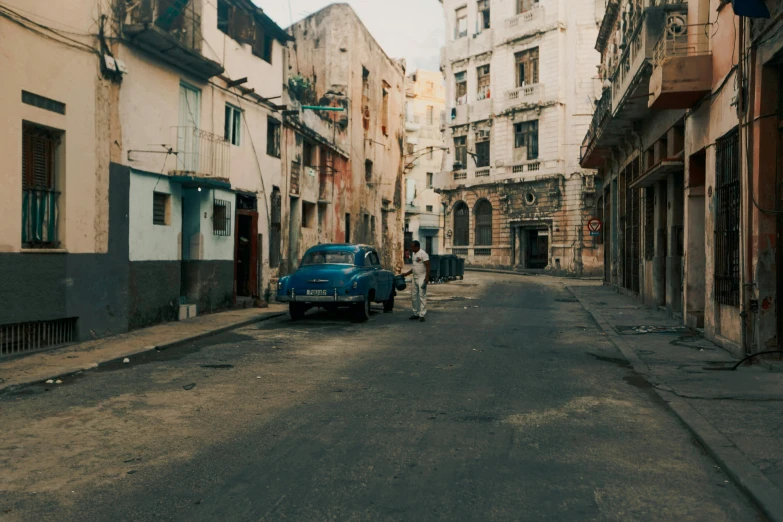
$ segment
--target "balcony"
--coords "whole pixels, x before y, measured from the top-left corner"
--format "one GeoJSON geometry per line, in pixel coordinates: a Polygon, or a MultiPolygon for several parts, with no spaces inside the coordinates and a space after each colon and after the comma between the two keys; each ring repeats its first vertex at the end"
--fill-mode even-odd
{"type": "Polygon", "coordinates": [[[654,49],[653,64],[653,71],[650,81],[650,93],[649,108],[658,110],[675,109],[689,109],[711,91],[712,79],[712,56],[707,35],[710,26],[705,25],[686,26],[683,34],[672,35],[670,31],[666,31],[654,49]]]}
{"type": "Polygon", "coordinates": [[[177,133],[177,169],[169,172],[171,176],[204,178],[222,181],[228,181],[230,174],[230,144],[222,137],[194,127],[176,127],[177,133]]]}
{"type": "Polygon", "coordinates": [[[506,91],[505,95],[501,101],[502,107],[498,112],[501,112],[513,108],[513,107],[539,105],[542,101],[544,93],[544,88],[543,84],[532,84],[519,87],[506,91]]]}
{"type": "Polygon", "coordinates": [[[565,164],[563,160],[546,160],[536,159],[517,163],[503,167],[495,168],[495,175],[500,178],[509,177],[518,177],[521,175],[528,174],[537,176],[563,173],[565,164]]]}
{"type": "Polygon", "coordinates": [[[409,132],[413,132],[417,131],[421,129],[421,115],[410,115],[406,118],[405,125],[405,130],[409,132]]]}
{"type": "Polygon", "coordinates": [[[598,101],[593,115],[592,120],[582,144],[581,149],[580,165],[584,168],[597,168],[601,166],[605,158],[610,152],[609,147],[603,147],[599,146],[602,136],[607,129],[607,125],[611,120],[612,110],[612,92],[609,87],[603,91],[602,97],[598,101]]]}
{"type": "MultiPolygon", "coordinates": [[[[641,119],[648,108],[646,98],[640,103],[638,96],[644,97],[649,93],[650,63],[653,57],[655,47],[665,29],[666,18],[669,11],[661,8],[651,7],[645,10],[629,24],[630,28],[625,38],[626,44],[620,56],[611,78],[612,87],[613,113],[617,114],[623,105],[636,114],[628,114],[632,119],[641,119]]],[[[681,5],[687,9],[687,3],[681,5]]]]}
{"type": "Polygon", "coordinates": [[[440,214],[431,212],[419,214],[418,219],[419,229],[425,229],[436,230],[441,228],[441,219],[440,214]]]}
{"type": "Polygon", "coordinates": [[[541,30],[548,25],[554,27],[558,21],[557,1],[549,3],[545,6],[538,4],[532,5],[527,9],[509,18],[504,21],[504,27],[503,40],[508,41],[518,39],[522,37],[541,30]]]}
{"type": "Polygon", "coordinates": [[[122,29],[124,35],[135,45],[164,61],[205,79],[221,74],[224,70],[221,64],[202,55],[202,20],[197,8],[197,0],[141,0],[133,6],[128,8],[127,20],[122,29]]]}

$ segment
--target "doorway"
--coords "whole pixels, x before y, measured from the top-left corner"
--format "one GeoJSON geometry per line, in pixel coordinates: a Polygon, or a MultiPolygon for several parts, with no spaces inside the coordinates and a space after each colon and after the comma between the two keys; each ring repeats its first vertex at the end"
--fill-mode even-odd
{"type": "Polygon", "coordinates": [[[259,298],[258,279],[259,272],[258,265],[258,213],[253,211],[237,211],[235,242],[235,292],[237,297],[250,297],[259,298]]]}
{"type": "Polygon", "coordinates": [[[433,236],[425,236],[425,251],[429,254],[435,254],[435,253],[433,249],[433,236]]]}
{"type": "Polygon", "coordinates": [[[526,268],[537,269],[543,269],[548,266],[549,250],[549,238],[548,231],[544,229],[534,229],[526,231],[527,249],[527,253],[526,268]]]}
{"type": "Polygon", "coordinates": [[[413,233],[406,231],[404,234],[404,249],[405,255],[404,264],[408,264],[412,263],[411,258],[411,250],[413,238],[413,233]]]}

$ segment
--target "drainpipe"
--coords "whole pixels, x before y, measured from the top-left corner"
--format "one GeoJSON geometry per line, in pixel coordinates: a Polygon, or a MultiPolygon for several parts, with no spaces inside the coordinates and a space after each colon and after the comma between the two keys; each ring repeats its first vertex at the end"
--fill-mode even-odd
{"type": "Polygon", "coordinates": [[[739,244],[742,251],[740,255],[740,277],[741,285],[739,289],[741,326],[740,331],[740,344],[744,353],[750,353],[750,345],[748,337],[749,323],[747,309],[747,292],[752,289],[750,256],[751,252],[751,234],[748,233],[751,219],[751,210],[748,202],[751,195],[749,190],[752,190],[750,157],[746,146],[745,133],[749,130],[744,127],[745,113],[745,76],[744,72],[745,62],[744,56],[745,50],[744,17],[739,16],[739,29],[738,34],[740,51],[738,61],[738,68],[737,72],[739,89],[738,94],[739,149],[740,171],[740,194],[742,197],[742,180],[743,169],[745,173],[747,194],[740,201],[745,202],[745,215],[739,226],[739,244]]]}

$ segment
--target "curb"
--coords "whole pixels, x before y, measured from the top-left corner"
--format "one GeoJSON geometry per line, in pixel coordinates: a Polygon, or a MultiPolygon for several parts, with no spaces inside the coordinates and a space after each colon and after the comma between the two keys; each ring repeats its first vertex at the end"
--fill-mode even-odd
{"type": "Polygon", "coordinates": [[[639,375],[645,378],[654,390],[719,465],[740,488],[772,522],[783,522],[783,493],[725,436],[709,423],[709,421],[683,399],[671,392],[655,387],[649,366],[641,360],[633,349],[611,326],[601,314],[595,311],[566,285],[566,289],[573,295],[604,331],[611,342],[617,347],[639,375]]]}
{"type": "Polygon", "coordinates": [[[150,345],[107,359],[94,362],[88,367],[76,366],[66,369],[59,373],[42,378],[36,378],[28,381],[6,385],[0,383],[0,394],[2,394],[50,379],[54,379],[66,377],[83,371],[87,371],[95,368],[94,364],[101,365],[122,358],[129,357],[150,351],[156,349],[163,351],[186,343],[195,341],[253,324],[269,320],[286,315],[286,312],[267,312],[266,315],[262,315],[250,319],[246,319],[239,322],[217,328],[209,331],[179,339],[166,343],[155,345],[150,345]]]}
{"type": "Polygon", "coordinates": [[[504,274],[522,276],[546,276],[558,278],[566,280],[595,281],[602,281],[602,277],[576,277],[566,276],[548,273],[544,271],[517,271],[513,270],[491,269],[481,268],[465,267],[465,271],[504,274]]]}

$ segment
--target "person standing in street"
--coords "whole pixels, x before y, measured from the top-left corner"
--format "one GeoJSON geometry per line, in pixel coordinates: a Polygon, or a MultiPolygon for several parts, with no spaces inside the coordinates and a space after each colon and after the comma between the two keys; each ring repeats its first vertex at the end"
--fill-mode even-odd
{"type": "Polygon", "coordinates": [[[428,253],[421,249],[420,242],[415,239],[411,244],[411,255],[412,269],[402,274],[404,276],[413,274],[413,286],[411,290],[413,315],[408,319],[425,322],[427,293],[427,287],[430,275],[430,259],[428,253]]]}

